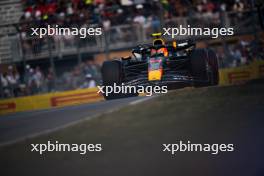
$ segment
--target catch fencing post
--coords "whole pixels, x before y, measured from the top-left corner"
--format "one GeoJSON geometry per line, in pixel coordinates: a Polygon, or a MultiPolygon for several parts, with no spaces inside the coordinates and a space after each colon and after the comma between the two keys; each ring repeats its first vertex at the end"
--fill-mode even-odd
{"type": "Polygon", "coordinates": [[[54,60],[52,53],[52,48],[51,37],[47,37],[48,45],[49,59],[51,68],[54,75],[54,88],[56,91],[57,83],[57,77],[55,65],[54,60]]]}

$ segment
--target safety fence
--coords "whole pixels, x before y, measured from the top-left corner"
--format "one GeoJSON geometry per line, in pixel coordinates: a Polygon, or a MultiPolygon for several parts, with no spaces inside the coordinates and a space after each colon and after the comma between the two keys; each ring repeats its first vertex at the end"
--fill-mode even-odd
{"type": "MultiPolygon", "coordinates": [[[[129,24],[113,26],[108,29],[103,31],[103,35],[99,36],[91,36],[84,38],[80,38],[80,36],[72,36],[72,35],[45,37],[40,39],[38,36],[31,36],[32,31],[30,29],[31,23],[25,23],[13,25],[0,25],[0,63],[9,63],[42,59],[58,57],[61,58],[64,56],[75,55],[80,55],[83,53],[88,53],[92,54],[94,53],[109,52],[115,50],[120,50],[133,47],[138,44],[151,42],[151,38],[150,34],[154,32],[162,31],[160,26],[178,28],[180,25],[186,28],[189,25],[193,27],[207,28],[224,27],[228,28],[230,27],[234,28],[234,35],[251,34],[262,30],[258,20],[258,15],[255,10],[251,11],[248,10],[240,13],[235,12],[215,13],[210,16],[200,15],[195,15],[188,17],[180,17],[169,19],[163,21],[157,20],[148,21],[145,25],[129,24]],[[19,26],[23,24],[27,26],[26,31],[19,31],[13,26],[19,26]],[[1,35],[1,31],[6,28],[9,29],[7,33],[1,35]]],[[[191,36],[192,39],[200,40],[203,39],[211,39],[206,36],[191,36]]],[[[191,38],[187,35],[177,36],[176,40],[181,40],[191,38]]],[[[87,27],[99,27],[95,24],[91,24],[87,27]]],[[[171,40],[171,38],[167,36],[166,40],[171,40]]]]}
{"type": "MultiPolygon", "coordinates": [[[[99,89],[95,88],[88,89],[82,89],[78,90],[61,92],[44,94],[42,95],[31,96],[1,100],[0,101],[0,115],[17,112],[37,110],[68,106],[87,103],[92,103],[104,100],[103,99],[103,96],[97,93],[99,89]]],[[[250,80],[264,78],[264,61],[258,60],[260,61],[255,61],[248,65],[232,68],[221,69],[219,73],[220,79],[219,85],[226,85],[239,84],[244,83],[250,80]]]]}

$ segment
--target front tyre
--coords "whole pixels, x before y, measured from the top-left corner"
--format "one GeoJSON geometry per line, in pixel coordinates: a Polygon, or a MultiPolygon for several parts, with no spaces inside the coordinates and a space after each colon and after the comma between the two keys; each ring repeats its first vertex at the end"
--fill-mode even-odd
{"type": "MultiPolygon", "coordinates": [[[[102,66],[101,73],[102,71],[102,76],[103,86],[112,86],[116,85],[117,86],[121,86],[123,80],[123,76],[122,61],[116,60],[112,60],[110,61],[105,61],[102,66]]],[[[128,97],[132,96],[136,96],[139,94],[128,94],[116,93],[112,92],[107,95],[104,92],[103,95],[106,100],[110,100],[115,99],[128,97]]],[[[105,91],[106,89],[104,88],[103,90],[105,91]]]]}
{"type": "MultiPolygon", "coordinates": [[[[102,66],[101,70],[102,76],[103,86],[114,86],[114,82],[116,85],[120,85],[121,84],[122,74],[122,65],[121,61],[115,60],[111,60],[113,61],[105,61],[102,66]]],[[[113,93],[109,93],[106,97],[106,95],[107,94],[103,93],[104,98],[107,100],[115,99],[117,98],[121,98],[119,94],[116,94],[112,92],[113,93]]],[[[104,89],[104,93],[106,91],[105,87],[104,89]]]]}

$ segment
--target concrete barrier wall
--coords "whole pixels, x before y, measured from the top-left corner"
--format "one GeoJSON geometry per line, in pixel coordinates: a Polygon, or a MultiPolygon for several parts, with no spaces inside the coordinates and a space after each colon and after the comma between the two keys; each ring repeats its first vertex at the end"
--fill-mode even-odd
{"type": "Polygon", "coordinates": [[[40,95],[30,96],[17,98],[13,98],[4,100],[0,100],[0,115],[1,115],[13,112],[31,111],[34,110],[47,109],[56,107],[60,107],[79,104],[95,102],[103,100],[103,97],[99,94],[97,93],[98,89],[96,88],[93,88],[89,89],[85,89],[70,91],[61,92],[55,93],[51,93],[40,95]]]}
{"type": "MultiPolygon", "coordinates": [[[[103,100],[103,97],[97,93],[98,89],[96,88],[89,89],[85,89],[70,91],[61,92],[55,93],[51,93],[40,95],[31,96],[1,100],[0,101],[0,115],[15,112],[29,111],[36,110],[67,106],[86,103],[98,102],[103,100]]],[[[249,80],[261,78],[264,78],[264,61],[256,61],[248,65],[234,68],[221,69],[219,73],[220,79],[220,85],[225,85],[238,84],[243,83],[249,80]]]]}
{"type": "Polygon", "coordinates": [[[264,61],[256,61],[252,63],[251,64],[234,68],[221,69],[219,73],[220,79],[219,85],[227,85],[243,83],[244,82],[255,79],[264,78],[264,61]]]}

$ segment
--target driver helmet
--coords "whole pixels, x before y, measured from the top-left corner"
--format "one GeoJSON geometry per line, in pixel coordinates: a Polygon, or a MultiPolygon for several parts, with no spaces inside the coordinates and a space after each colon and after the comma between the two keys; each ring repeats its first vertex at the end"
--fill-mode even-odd
{"type": "MultiPolygon", "coordinates": [[[[153,49],[152,49],[151,53],[152,55],[156,53],[163,53],[163,55],[167,57],[168,55],[168,51],[166,47],[162,47],[157,50],[153,49]]],[[[153,46],[160,46],[165,45],[165,43],[163,39],[159,38],[160,39],[155,39],[153,42],[153,46]]]]}
{"type": "Polygon", "coordinates": [[[165,41],[164,43],[163,39],[159,38],[160,39],[155,39],[153,42],[153,46],[165,45],[165,41]]]}

